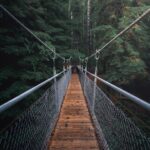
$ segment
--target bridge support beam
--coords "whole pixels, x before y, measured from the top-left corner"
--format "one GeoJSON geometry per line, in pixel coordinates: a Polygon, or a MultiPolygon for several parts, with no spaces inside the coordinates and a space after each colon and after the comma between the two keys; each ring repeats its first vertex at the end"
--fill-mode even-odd
{"type": "MultiPolygon", "coordinates": [[[[93,104],[92,108],[93,106],[92,111],[94,111],[95,104],[96,92],[97,79],[98,78],[94,77],[94,81],[93,94],[93,104]]],[[[100,56],[98,50],[96,50],[95,60],[96,60],[95,72],[95,76],[97,76],[98,70],[98,61],[100,56]]]]}
{"type": "MultiPolygon", "coordinates": [[[[58,79],[54,78],[54,91],[55,95],[54,93],[55,97],[55,104],[57,109],[57,106],[58,106],[58,110],[60,109],[60,105],[59,107],[58,104],[59,106],[58,97],[58,92],[57,88],[58,90],[57,84],[57,80],[58,79]]],[[[53,58],[53,74],[55,77],[56,73],[56,68],[55,63],[56,65],[56,59],[55,48],[54,51],[53,49],[54,53],[52,60],[53,58]]]]}
{"type": "Polygon", "coordinates": [[[84,94],[86,92],[85,88],[86,88],[85,84],[86,86],[86,78],[87,68],[88,58],[86,58],[85,61],[85,69],[84,82],[84,94]]]}

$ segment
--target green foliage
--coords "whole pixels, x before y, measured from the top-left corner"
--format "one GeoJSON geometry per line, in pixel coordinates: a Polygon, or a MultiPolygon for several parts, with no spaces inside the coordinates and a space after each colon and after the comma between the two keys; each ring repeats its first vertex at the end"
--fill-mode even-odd
{"type": "MultiPolygon", "coordinates": [[[[149,41],[150,37],[148,33],[149,33],[149,20],[147,15],[143,21],[136,25],[124,35],[115,40],[110,46],[103,50],[101,54],[101,59],[99,67],[100,72],[103,77],[111,82],[115,82],[117,84],[124,84],[129,85],[131,81],[138,80],[147,80],[150,76],[148,59],[149,57],[148,50],[150,47],[149,41]]],[[[104,1],[100,0],[100,1],[94,0],[92,7],[93,11],[91,15],[92,21],[92,28],[91,30],[94,37],[93,43],[95,48],[100,48],[113,38],[118,33],[137,18],[141,14],[147,9],[150,8],[148,4],[142,1],[140,4],[135,6],[131,1],[127,0],[120,0],[122,1],[114,0],[109,0],[104,1]]]]}
{"type": "MultiPolygon", "coordinates": [[[[1,62],[0,65],[1,69],[0,76],[0,103],[5,101],[16,96],[29,88],[46,79],[52,75],[52,66],[53,64],[51,59],[52,55],[51,52],[42,45],[36,40],[19,25],[5,13],[2,11],[2,16],[0,22],[0,58],[1,62]]],[[[52,49],[56,48],[56,51],[63,54],[66,50],[70,49],[70,29],[67,6],[68,6],[68,1],[61,1],[56,0],[52,1],[46,0],[17,0],[13,1],[2,1],[2,5],[3,5],[28,27],[43,41],[52,49]]],[[[61,65],[58,69],[62,68],[62,63],[59,64],[61,65]]]]}
{"type": "MultiPolygon", "coordinates": [[[[90,53],[95,52],[95,49],[100,48],[106,44],[111,39],[140,15],[145,10],[150,6],[149,2],[146,0],[138,1],[140,2],[128,0],[95,0],[91,1],[91,10],[90,14],[91,28],[91,50],[88,52],[87,25],[87,0],[82,1],[78,0],[74,1],[70,0],[55,0],[51,1],[47,0],[16,0],[12,2],[11,0],[6,1],[2,0],[2,4],[8,9],[20,20],[27,26],[41,39],[51,48],[54,49],[65,57],[67,58],[72,56],[73,62],[77,62],[79,57],[83,57],[90,53]]],[[[6,14],[3,12],[0,23],[0,55],[1,59],[0,86],[1,86],[0,99],[5,100],[24,91],[28,87],[32,86],[49,77],[52,73],[52,67],[51,52],[38,42],[6,14]]],[[[149,27],[150,21],[149,17],[145,17],[140,23],[136,25],[124,35],[120,37],[102,52],[101,54],[99,67],[100,73],[105,79],[118,84],[130,84],[131,81],[135,80],[143,80],[150,79],[150,56],[149,52],[150,46],[150,29],[149,27]]],[[[90,69],[93,70],[95,61],[91,61],[91,65],[90,69]]],[[[58,65],[63,65],[59,59],[58,65]]],[[[63,67],[61,66],[56,69],[60,69],[63,67]]]]}

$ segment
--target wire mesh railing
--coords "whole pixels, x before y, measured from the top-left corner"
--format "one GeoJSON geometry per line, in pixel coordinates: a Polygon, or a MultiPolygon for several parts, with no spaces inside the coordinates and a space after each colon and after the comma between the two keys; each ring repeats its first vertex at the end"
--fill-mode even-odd
{"type": "Polygon", "coordinates": [[[100,87],[100,88],[114,104],[117,107],[123,111],[127,117],[129,117],[142,132],[148,137],[150,137],[150,128],[149,115],[149,111],[145,109],[139,105],[130,100],[128,97],[126,97],[120,93],[116,92],[115,90],[110,87],[109,87],[100,81],[98,79],[97,84],[97,86],[100,87]]]}
{"type": "Polygon", "coordinates": [[[120,109],[115,106],[112,102],[101,89],[97,86],[96,85],[95,92],[95,97],[93,97],[94,89],[94,82],[85,74],[81,70],[79,74],[80,78],[81,84],[88,102],[88,106],[91,112],[94,123],[97,130],[97,132],[99,139],[100,144],[103,149],[120,150],[146,150],[150,149],[150,141],[141,131],[132,121],[132,120],[125,115],[120,109]]]}
{"type": "Polygon", "coordinates": [[[46,92],[33,104],[15,120],[13,122],[9,127],[0,133],[0,149],[3,150],[19,150],[23,149],[26,150],[44,150],[48,148],[48,141],[49,139],[59,114],[61,105],[64,97],[67,86],[71,76],[71,71],[69,70],[58,80],[52,84],[50,88],[48,88],[46,92]]]}

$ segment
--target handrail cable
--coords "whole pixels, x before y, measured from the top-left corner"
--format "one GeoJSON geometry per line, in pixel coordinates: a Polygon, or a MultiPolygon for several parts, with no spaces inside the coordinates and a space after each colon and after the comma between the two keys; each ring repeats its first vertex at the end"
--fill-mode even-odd
{"type": "Polygon", "coordinates": [[[100,52],[107,47],[114,41],[119,37],[125,33],[137,23],[143,18],[150,13],[150,8],[148,9],[141,15],[129,25],[124,29],[120,32],[113,38],[101,48],[99,49],[94,53],[87,57],[89,59],[96,55],[96,54],[100,52]]]}
{"type": "Polygon", "coordinates": [[[65,70],[53,76],[37,85],[26,91],[12,99],[1,105],[0,106],[0,113],[4,112],[4,111],[13,106],[17,103],[25,98],[34,92],[48,83],[62,74],[67,70],[65,68],[65,70]]]}
{"type": "Polygon", "coordinates": [[[44,42],[38,37],[27,27],[19,20],[9,11],[4,7],[5,6],[0,5],[0,8],[5,12],[13,19],[21,26],[27,31],[37,40],[52,52],[56,54],[56,56],[64,60],[65,58],[60,55],[57,53],[52,49],[44,42]]]}
{"type": "Polygon", "coordinates": [[[150,111],[150,103],[147,102],[141,99],[126,91],[118,87],[117,86],[112,84],[113,83],[110,83],[107,81],[97,76],[96,76],[92,73],[84,69],[84,71],[88,73],[90,75],[96,78],[106,85],[118,92],[131,100],[137,104],[141,106],[145,109],[149,111],[150,111]]]}
{"type": "MultiPolygon", "coordinates": [[[[139,117],[131,111],[127,106],[121,103],[118,104],[122,106],[120,107],[126,110],[124,111],[126,111],[134,117],[143,125],[145,125],[143,126],[147,128],[150,129],[150,125],[149,127],[141,118],[137,118],[139,117]]],[[[109,95],[109,96],[112,100],[113,102],[113,100],[118,101],[118,98],[109,93],[107,90],[103,91],[107,94],[105,95],[109,95]]],[[[124,98],[126,98],[125,95],[124,98]]],[[[120,94],[120,93],[119,92],[119,94],[120,94]]]]}

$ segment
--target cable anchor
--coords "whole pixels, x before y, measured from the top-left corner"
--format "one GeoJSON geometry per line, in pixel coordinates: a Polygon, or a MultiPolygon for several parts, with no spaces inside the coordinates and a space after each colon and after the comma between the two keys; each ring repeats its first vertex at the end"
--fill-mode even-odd
{"type": "Polygon", "coordinates": [[[100,57],[100,52],[97,50],[96,49],[95,59],[98,61],[100,57]]]}

